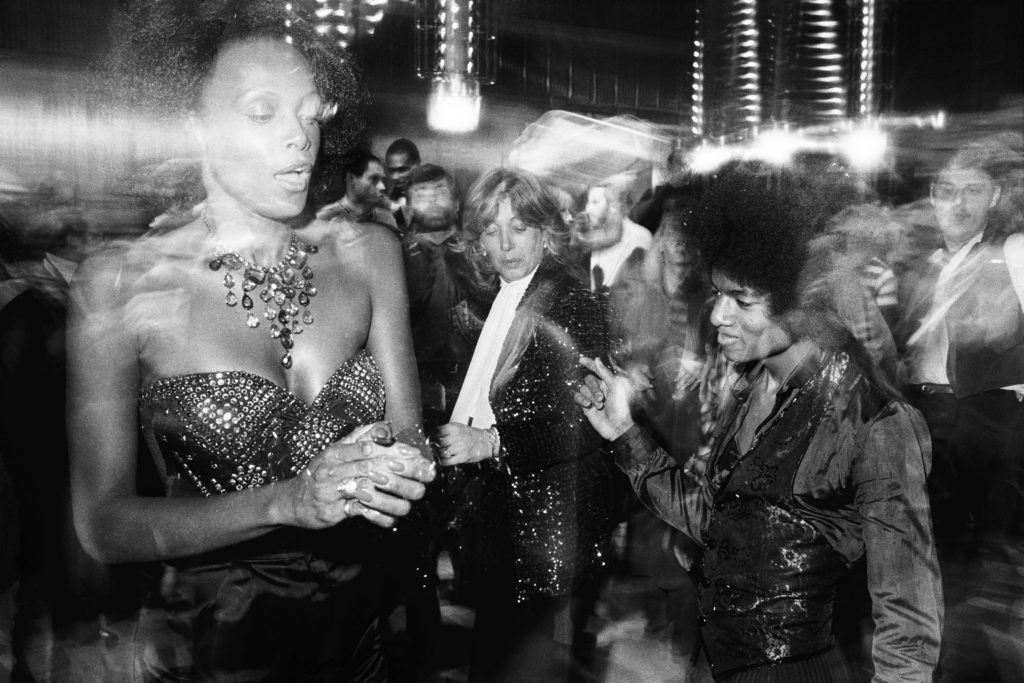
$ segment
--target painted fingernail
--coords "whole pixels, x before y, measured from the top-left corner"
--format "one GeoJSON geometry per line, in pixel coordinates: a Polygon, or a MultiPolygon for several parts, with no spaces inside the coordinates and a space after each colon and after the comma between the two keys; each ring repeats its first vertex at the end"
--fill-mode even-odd
{"type": "Polygon", "coordinates": [[[397,473],[404,472],[406,469],[406,465],[402,462],[393,460],[388,463],[388,467],[393,471],[397,473]]]}
{"type": "Polygon", "coordinates": [[[385,485],[390,482],[390,478],[386,475],[379,472],[373,472],[369,473],[369,478],[376,484],[385,485]]]}

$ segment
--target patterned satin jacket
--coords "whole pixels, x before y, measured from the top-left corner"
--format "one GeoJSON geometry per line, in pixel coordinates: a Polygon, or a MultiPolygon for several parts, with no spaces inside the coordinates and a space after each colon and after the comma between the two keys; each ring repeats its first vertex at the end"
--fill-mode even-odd
{"type": "Polygon", "coordinates": [[[766,370],[759,362],[742,374],[724,407],[705,483],[697,485],[637,426],[614,442],[616,459],[646,506],[704,546],[699,589],[699,618],[702,638],[715,678],[743,670],[812,656],[833,647],[832,614],[841,569],[866,554],[868,583],[875,626],[872,653],[876,680],[929,681],[939,653],[942,598],[925,483],[930,464],[930,442],[924,421],[915,410],[875,385],[845,353],[812,351],[781,386],[771,415],[759,426],[749,451],[739,454],[734,437],[749,407],[750,388],[766,370]]]}

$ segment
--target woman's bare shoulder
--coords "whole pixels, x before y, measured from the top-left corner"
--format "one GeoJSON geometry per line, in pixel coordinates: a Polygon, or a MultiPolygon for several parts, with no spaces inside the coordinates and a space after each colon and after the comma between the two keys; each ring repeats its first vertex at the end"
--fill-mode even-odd
{"type": "Polygon", "coordinates": [[[396,235],[386,227],[371,223],[360,223],[343,219],[335,219],[328,221],[316,219],[300,231],[299,235],[308,243],[317,245],[324,253],[344,265],[372,271],[400,259],[400,244],[396,235]]]}
{"type": "Polygon", "coordinates": [[[120,239],[110,242],[84,260],[77,271],[74,286],[78,294],[87,301],[98,297],[111,302],[121,300],[152,279],[176,270],[175,266],[195,261],[200,235],[194,226],[190,225],[159,234],[144,234],[140,237],[120,239]]]}

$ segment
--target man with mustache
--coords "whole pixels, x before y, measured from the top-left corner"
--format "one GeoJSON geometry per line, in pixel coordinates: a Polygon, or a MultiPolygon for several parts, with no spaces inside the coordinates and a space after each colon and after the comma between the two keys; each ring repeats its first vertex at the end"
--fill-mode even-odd
{"type": "Polygon", "coordinates": [[[615,374],[596,360],[580,361],[592,372],[575,396],[594,428],[612,443],[613,455],[644,505],[704,548],[697,565],[699,640],[695,656],[707,662],[716,681],[851,681],[853,676],[833,635],[833,615],[845,569],[864,557],[874,625],[871,653],[876,681],[930,681],[939,653],[942,601],[925,482],[930,464],[930,449],[924,421],[880,375],[862,346],[840,321],[831,302],[814,298],[814,289],[807,288],[809,222],[782,193],[785,182],[768,189],[778,172],[766,177],[740,167],[722,175],[702,199],[696,223],[715,298],[711,319],[722,354],[734,365],[739,378],[724,393],[706,471],[695,480],[632,419],[633,388],[627,376],[615,374]]]}

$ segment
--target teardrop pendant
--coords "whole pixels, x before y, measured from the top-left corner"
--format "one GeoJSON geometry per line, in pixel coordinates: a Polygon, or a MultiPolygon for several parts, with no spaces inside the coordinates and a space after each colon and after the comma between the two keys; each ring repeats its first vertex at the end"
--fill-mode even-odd
{"type": "Polygon", "coordinates": [[[227,290],[224,300],[229,308],[238,305],[239,297],[234,290],[235,283],[241,281],[241,306],[246,312],[246,326],[252,329],[260,326],[260,315],[254,311],[256,297],[249,293],[259,290],[258,297],[266,306],[261,316],[269,321],[270,337],[279,340],[285,352],[280,361],[285,370],[293,366],[291,350],[294,346],[294,336],[302,333],[305,326],[312,324],[314,319],[308,308],[318,290],[311,283],[314,273],[308,262],[308,257],[320,251],[315,245],[306,245],[292,232],[285,257],[274,266],[264,266],[245,259],[237,252],[226,251],[216,240],[216,231],[204,211],[202,219],[210,236],[214,241],[215,254],[206,262],[211,271],[225,270],[222,283],[227,290]],[[233,271],[238,271],[238,279],[233,275],[233,271]]]}

